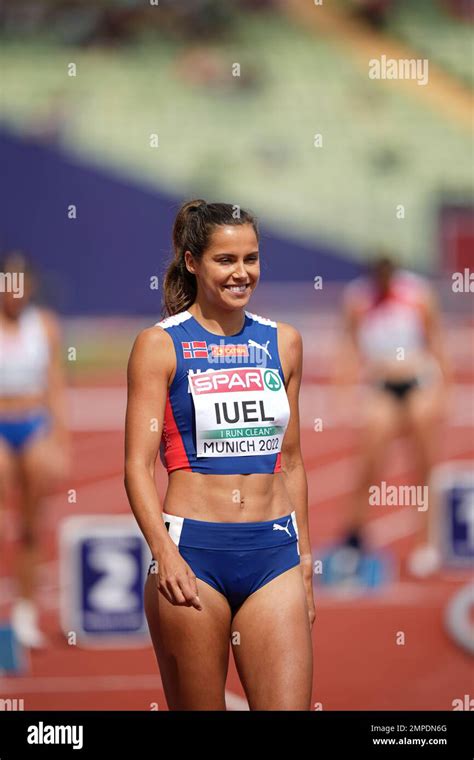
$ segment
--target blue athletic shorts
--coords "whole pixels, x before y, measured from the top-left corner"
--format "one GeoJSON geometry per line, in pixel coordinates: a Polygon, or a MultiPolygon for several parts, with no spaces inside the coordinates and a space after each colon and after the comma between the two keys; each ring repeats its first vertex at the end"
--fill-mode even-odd
{"type": "MultiPolygon", "coordinates": [[[[203,521],[171,515],[163,512],[163,518],[171,538],[178,548],[181,555],[191,568],[196,576],[212,586],[226,597],[233,615],[249,596],[277,576],[300,563],[300,558],[296,512],[289,514],[271,521],[257,522],[229,523],[203,521]]],[[[154,562],[153,558],[147,574],[151,573],[154,562]]]]}
{"type": "Polygon", "coordinates": [[[30,412],[24,412],[15,416],[0,416],[0,439],[3,439],[17,454],[29,443],[38,436],[46,432],[50,429],[50,414],[45,410],[41,409],[30,412]]]}

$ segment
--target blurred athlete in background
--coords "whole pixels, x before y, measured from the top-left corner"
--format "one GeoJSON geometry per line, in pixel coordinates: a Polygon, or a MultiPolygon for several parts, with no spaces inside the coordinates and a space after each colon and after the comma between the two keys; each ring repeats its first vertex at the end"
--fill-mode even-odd
{"type": "Polygon", "coordinates": [[[3,286],[0,291],[0,545],[5,542],[5,506],[7,487],[12,479],[19,487],[20,533],[16,561],[17,598],[13,605],[11,619],[12,627],[19,641],[25,646],[36,648],[46,645],[46,639],[38,625],[38,611],[35,602],[35,586],[39,539],[43,516],[41,509],[41,500],[53,481],[67,474],[69,467],[69,436],[66,428],[64,402],[64,384],[60,356],[60,333],[57,319],[50,311],[35,305],[31,301],[35,283],[30,265],[22,252],[10,252],[3,260],[1,268],[3,286]]]}
{"type": "MultiPolygon", "coordinates": [[[[450,381],[450,373],[441,343],[438,308],[432,289],[426,279],[398,267],[389,255],[379,255],[370,266],[368,275],[357,278],[346,286],[343,302],[345,332],[339,359],[339,382],[357,383],[357,368],[366,384],[367,394],[360,440],[360,463],[352,512],[344,544],[361,552],[364,548],[363,527],[367,518],[370,487],[378,483],[387,445],[400,432],[406,433],[411,438],[418,485],[428,485],[435,456],[440,424],[445,408],[445,393],[450,381]]],[[[429,505],[427,511],[417,511],[419,522],[417,546],[409,558],[407,568],[412,575],[421,578],[438,570],[440,555],[431,540],[433,524],[432,510],[429,505]]]]}

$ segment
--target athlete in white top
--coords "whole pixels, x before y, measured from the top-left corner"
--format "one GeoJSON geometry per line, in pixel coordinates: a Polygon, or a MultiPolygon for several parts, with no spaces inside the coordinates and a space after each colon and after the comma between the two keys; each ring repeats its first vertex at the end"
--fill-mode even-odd
{"type": "Polygon", "coordinates": [[[12,610],[12,626],[20,642],[27,647],[38,648],[46,645],[46,639],[38,625],[38,613],[34,600],[41,498],[54,480],[65,475],[69,468],[69,437],[65,422],[63,383],[60,359],[60,338],[57,320],[52,313],[31,303],[33,280],[30,266],[21,253],[10,253],[3,261],[0,270],[1,281],[0,296],[0,545],[4,537],[3,519],[8,484],[13,474],[18,474],[20,489],[21,532],[16,567],[18,594],[12,610]]]}
{"type": "MultiPolygon", "coordinates": [[[[381,256],[374,261],[369,276],[357,278],[345,288],[343,303],[345,332],[340,354],[339,380],[344,384],[364,380],[367,384],[365,417],[360,438],[361,458],[355,502],[346,543],[359,549],[362,542],[362,528],[367,516],[369,488],[376,483],[387,444],[399,432],[408,432],[414,444],[415,464],[420,485],[427,485],[436,452],[437,435],[444,408],[444,398],[450,375],[440,336],[438,308],[431,288],[424,278],[396,267],[389,256],[381,256]]],[[[430,509],[420,512],[418,547],[408,560],[408,572],[417,577],[428,575],[438,567],[439,556],[430,542],[430,523],[431,513],[430,509]]]]}

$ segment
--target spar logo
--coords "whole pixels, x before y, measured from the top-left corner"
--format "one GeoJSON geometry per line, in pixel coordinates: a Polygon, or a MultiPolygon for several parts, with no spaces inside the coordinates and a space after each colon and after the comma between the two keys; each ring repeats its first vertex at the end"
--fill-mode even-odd
{"type": "Polygon", "coordinates": [[[189,372],[189,381],[192,387],[194,394],[201,395],[208,393],[217,393],[251,391],[260,391],[264,390],[264,386],[261,373],[258,369],[245,368],[230,370],[219,370],[197,374],[189,372]]]}
{"type": "Polygon", "coordinates": [[[274,371],[270,370],[266,370],[264,374],[264,381],[265,385],[269,390],[273,391],[277,391],[282,387],[282,382],[279,375],[274,371]]]}
{"type": "Polygon", "coordinates": [[[209,393],[229,393],[253,391],[263,391],[267,388],[273,391],[279,390],[282,384],[281,380],[277,372],[272,370],[261,370],[258,368],[240,368],[232,370],[218,370],[211,372],[197,373],[189,372],[189,381],[195,395],[201,395],[209,393]]]}

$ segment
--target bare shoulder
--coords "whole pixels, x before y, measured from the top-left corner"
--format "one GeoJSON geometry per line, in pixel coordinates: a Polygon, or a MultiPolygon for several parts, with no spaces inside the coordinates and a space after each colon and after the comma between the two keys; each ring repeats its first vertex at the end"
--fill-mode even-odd
{"type": "Polygon", "coordinates": [[[40,319],[46,332],[50,342],[57,343],[59,342],[61,333],[60,322],[58,316],[50,309],[43,307],[36,307],[40,319]]]}
{"type": "Polygon", "coordinates": [[[298,352],[302,350],[303,341],[300,332],[293,326],[288,323],[281,322],[277,322],[278,336],[279,342],[282,347],[288,351],[298,352]]]}
{"type": "Polygon", "coordinates": [[[291,377],[295,376],[299,383],[301,378],[302,368],[303,343],[301,334],[296,328],[287,323],[281,322],[277,322],[277,330],[278,350],[287,389],[291,377]]]}
{"type": "Polygon", "coordinates": [[[169,376],[176,366],[175,354],[173,340],[166,330],[157,325],[142,329],[136,337],[132,348],[129,360],[129,371],[133,371],[134,368],[141,369],[146,368],[151,371],[164,372],[169,376]]]}

